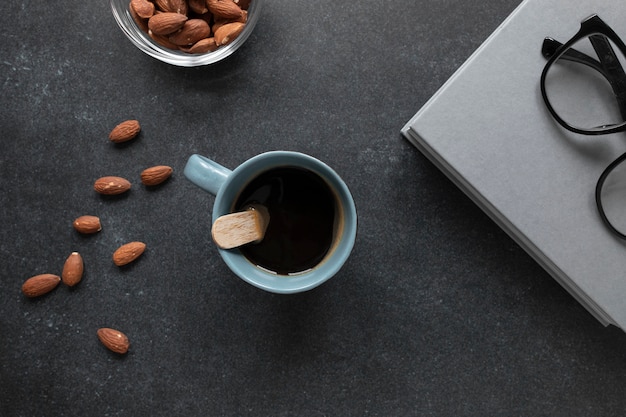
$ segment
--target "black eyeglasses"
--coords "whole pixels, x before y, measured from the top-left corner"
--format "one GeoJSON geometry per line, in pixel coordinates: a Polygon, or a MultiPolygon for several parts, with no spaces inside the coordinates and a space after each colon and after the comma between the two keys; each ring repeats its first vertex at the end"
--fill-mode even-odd
{"type": "MultiPolygon", "coordinates": [[[[563,44],[551,38],[545,38],[542,47],[542,54],[548,60],[543,70],[540,83],[542,96],[548,110],[557,122],[567,130],[583,135],[599,135],[626,131],[626,45],[604,21],[595,14],[582,21],[580,29],[570,40],[563,44]]],[[[607,167],[598,180],[595,193],[596,204],[602,220],[612,232],[622,239],[626,239],[626,162],[626,152],[607,167]]]]}

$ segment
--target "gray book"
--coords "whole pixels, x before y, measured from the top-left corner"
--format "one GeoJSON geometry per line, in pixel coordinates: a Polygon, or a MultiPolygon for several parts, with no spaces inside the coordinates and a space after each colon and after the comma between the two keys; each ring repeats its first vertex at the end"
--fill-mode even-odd
{"type": "Polygon", "coordinates": [[[540,76],[546,61],[541,53],[542,40],[548,35],[565,43],[579,30],[581,21],[595,12],[626,40],[626,4],[612,0],[552,0],[525,0],[457,71],[402,129],[403,135],[416,146],[604,325],[612,324],[626,330],[626,243],[613,236],[602,223],[595,206],[594,193],[596,182],[606,166],[626,150],[626,134],[587,136],[570,133],[557,124],[546,109],[540,93],[540,76]]]}

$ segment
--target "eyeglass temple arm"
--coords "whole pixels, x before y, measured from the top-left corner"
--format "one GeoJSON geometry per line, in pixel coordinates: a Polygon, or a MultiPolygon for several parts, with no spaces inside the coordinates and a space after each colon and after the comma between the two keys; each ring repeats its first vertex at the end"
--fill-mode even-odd
{"type": "Polygon", "coordinates": [[[626,74],[607,37],[602,35],[592,35],[589,38],[597,54],[604,69],[603,73],[613,88],[622,115],[626,120],[626,74]]]}
{"type": "MultiPolygon", "coordinates": [[[[569,48],[560,58],[586,65],[602,74],[610,83],[614,91],[622,116],[626,119],[626,75],[610,44],[605,36],[599,35],[594,35],[589,37],[598,56],[602,58],[601,62],[573,48],[569,48]]],[[[542,47],[542,54],[547,59],[551,58],[562,45],[559,41],[549,37],[545,37],[542,47]]]]}
{"type": "MultiPolygon", "coordinates": [[[[573,48],[569,48],[560,58],[586,65],[601,73],[608,80],[609,76],[604,70],[604,69],[598,60],[596,60],[585,54],[580,52],[573,48]]],[[[547,37],[544,40],[542,47],[542,54],[546,59],[550,59],[563,44],[553,38],[547,37]]]]}

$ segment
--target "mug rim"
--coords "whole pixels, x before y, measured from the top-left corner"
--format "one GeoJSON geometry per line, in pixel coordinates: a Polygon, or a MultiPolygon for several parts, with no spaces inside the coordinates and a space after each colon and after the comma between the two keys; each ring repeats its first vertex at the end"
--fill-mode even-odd
{"type": "Polygon", "coordinates": [[[269,151],[250,158],[233,170],[217,193],[212,213],[212,223],[222,215],[230,213],[233,203],[243,188],[254,178],[267,170],[282,166],[292,166],[303,167],[315,173],[328,183],[336,195],[343,212],[343,225],[340,239],[333,249],[331,254],[326,256],[322,262],[312,269],[289,276],[279,275],[262,269],[251,262],[237,249],[218,249],[222,258],[231,270],[243,280],[254,286],[270,292],[285,294],[301,292],[315,288],[336,274],[348,258],[354,246],[357,228],[357,215],[354,200],[346,184],[332,168],[318,159],[304,153],[289,151],[269,151]]]}

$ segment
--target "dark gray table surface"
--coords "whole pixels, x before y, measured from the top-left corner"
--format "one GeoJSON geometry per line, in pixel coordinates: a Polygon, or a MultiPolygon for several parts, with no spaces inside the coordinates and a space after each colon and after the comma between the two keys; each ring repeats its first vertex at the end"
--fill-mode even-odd
{"type": "Polygon", "coordinates": [[[401,135],[399,130],[518,4],[519,0],[462,1],[267,1],[257,28],[240,51],[215,66],[187,69],[162,64],[137,50],[117,27],[106,1],[39,2],[24,0],[5,3],[0,19],[3,41],[0,63],[1,185],[0,416],[621,416],[626,407],[626,337],[620,329],[603,327],[401,135]],[[236,278],[223,263],[209,237],[213,197],[193,187],[181,173],[190,154],[202,153],[230,168],[259,153],[278,149],[302,151],[324,160],[343,177],[353,193],[359,213],[359,235],[351,257],[337,276],[317,289],[298,295],[284,296],[265,293],[236,278]],[[39,300],[27,300],[19,289],[26,278],[39,273],[58,273],[71,251],[80,251],[87,267],[83,281],[73,289],[63,286],[39,300]],[[95,178],[118,174],[135,182],[124,198],[104,199],[91,189],[95,178]],[[117,327],[129,336],[132,348],[123,358],[104,349],[95,335],[98,327],[117,327]],[[133,266],[119,269],[110,257],[117,245],[133,240],[145,241],[149,249],[133,266]],[[140,138],[125,147],[108,142],[110,128],[128,118],[137,118],[144,126],[140,138]],[[150,191],[138,183],[140,170],[159,163],[173,166],[175,175],[163,186],[150,191]],[[103,231],[93,237],[79,236],[70,225],[81,214],[96,214],[102,218],[103,231]]]}

